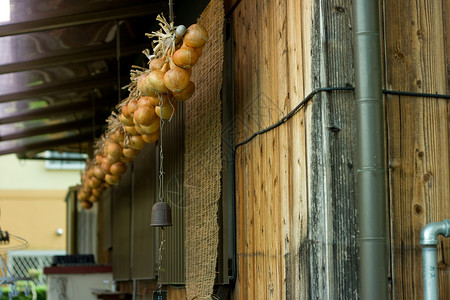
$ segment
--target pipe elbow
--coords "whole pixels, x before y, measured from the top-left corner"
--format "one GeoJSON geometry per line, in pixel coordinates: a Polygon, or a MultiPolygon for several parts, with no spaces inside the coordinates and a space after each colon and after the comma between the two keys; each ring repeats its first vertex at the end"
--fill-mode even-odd
{"type": "Polygon", "coordinates": [[[442,221],[444,222],[438,222],[430,223],[425,226],[424,227],[421,232],[420,240],[420,244],[424,246],[431,245],[437,245],[438,243],[438,236],[441,235],[448,237],[450,236],[450,219],[446,219],[442,221]]]}

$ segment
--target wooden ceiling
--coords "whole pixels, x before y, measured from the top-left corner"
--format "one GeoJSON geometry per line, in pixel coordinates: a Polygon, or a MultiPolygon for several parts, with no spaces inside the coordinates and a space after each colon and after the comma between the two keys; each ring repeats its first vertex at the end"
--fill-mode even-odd
{"type": "Polygon", "coordinates": [[[0,23],[0,155],[14,153],[23,158],[31,158],[45,150],[51,150],[88,153],[95,139],[99,137],[106,127],[106,119],[119,101],[127,96],[126,91],[119,88],[129,83],[129,71],[132,65],[145,65],[145,57],[140,51],[150,47],[150,41],[144,34],[156,28],[155,16],[163,11],[167,16],[168,6],[167,1],[107,0],[10,0],[10,15],[0,17],[7,19],[0,23]]]}

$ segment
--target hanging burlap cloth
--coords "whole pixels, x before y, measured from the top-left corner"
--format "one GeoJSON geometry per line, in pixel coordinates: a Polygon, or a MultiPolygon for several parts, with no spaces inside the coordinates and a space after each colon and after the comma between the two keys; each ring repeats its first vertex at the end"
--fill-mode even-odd
{"type": "Polygon", "coordinates": [[[218,238],[218,224],[217,219],[218,205],[221,194],[221,172],[222,168],[221,139],[222,126],[221,119],[221,94],[224,47],[223,42],[224,10],[222,0],[211,0],[199,19],[198,23],[205,27],[209,35],[209,39],[198,62],[193,69],[192,77],[196,87],[193,97],[185,101],[185,178],[186,206],[185,217],[186,281],[187,299],[211,299],[216,273],[218,238]]]}

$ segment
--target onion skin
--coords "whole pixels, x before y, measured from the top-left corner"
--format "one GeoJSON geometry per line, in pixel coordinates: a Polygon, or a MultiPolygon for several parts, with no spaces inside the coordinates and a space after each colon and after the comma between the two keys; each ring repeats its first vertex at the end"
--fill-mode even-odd
{"type": "Polygon", "coordinates": [[[194,49],[200,58],[200,56],[201,56],[203,51],[203,47],[197,47],[199,48],[194,48],[194,49]]]}
{"type": "Polygon", "coordinates": [[[144,73],[139,78],[137,82],[137,88],[139,92],[146,96],[158,96],[153,92],[153,88],[151,84],[148,80],[148,75],[150,74],[144,73]]]}
{"type": "Polygon", "coordinates": [[[105,174],[99,165],[97,165],[93,167],[94,175],[97,178],[101,180],[103,180],[105,176],[105,174]]]}
{"type": "Polygon", "coordinates": [[[166,67],[164,67],[160,70],[154,70],[149,74],[148,79],[152,87],[152,91],[156,93],[164,93],[168,92],[168,88],[165,86],[164,81],[164,75],[166,71],[166,67]]]}
{"type": "Polygon", "coordinates": [[[125,130],[130,134],[133,136],[139,135],[139,133],[136,129],[135,126],[124,126],[125,130]]]}
{"type": "Polygon", "coordinates": [[[88,182],[88,186],[92,188],[93,189],[99,186],[102,182],[102,181],[94,176],[95,177],[90,177],[88,182]]]}
{"type": "Polygon", "coordinates": [[[84,191],[80,191],[77,195],[78,200],[80,201],[84,201],[88,199],[89,195],[84,191]]]}
{"type": "Polygon", "coordinates": [[[104,158],[104,155],[100,154],[97,154],[96,156],[96,160],[99,165],[101,164],[104,158]]]}
{"type": "Polygon", "coordinates": [[[166,62],[165,58],[155,58],[157,59],[153,59],[150,63],[150,70],[159,70],[163,67],[166,62]]]}
{"type": "Polygon", "coordinates": [[[116,185],[120,180],[121,179],[120,175],[115,175],[107,174],[105,177],[105,181],[110,184],[112,185],[116,185]]]}
{"type": "Polygon", "coordinates": [[[108,161],[103,161],[101,165],[101,168],[104,173],[105,173],[105,177],[106,179],[106,175],[111,173],[110,172],[111,163],[107,162],[108,161]]]}
{"type": "Polygon", "coordinates": [[[194,48],[203,47],[207,41],[208,39],[208,34],[205,28],[198,24],[191,24],[193,25],[189,26],[184,36],[183,40],[185,44],[189,46],[194,48]]]}
{"type": "Polygon", "coordinates": [[[99,188],[94,189],[92,191],[92,195],[98,198],[99,197],[101,196],[102,192],[99,188]]]}
{"type": "Polygon", "coordinates": [[[139,135],[133,135],[135,136],[131,136],[129,147],[135,150],[141,150],[144,146],[145,144],[141,136],[139,135]]]}
{"type": "Polygon", "coordinates": [[[168,99],[167,94],[162,94],[157,97],[149,97],[150,101],[153,106],[159,106],[160,104],[160,98],[161,96],[163,101],[163,105],[169,104],[168,103],[168,99]]]}
{"type": "Polygon", "coordinates": [[[116,142],[109,142],[105,147],[105,153],[106,153],[111,156],[114,160],[118,161],[120,158],[123,152],[123,148],[116,142]]]}
{"type": "Polygon", "coordinates": [[[126,172],[127,168],[125,163],[120,161],[121,162],[114,163],[116,164],[111,165],[110,171],[112,175],[120,175],[126,172]]]}
{"type": "Polygon", "coordinates": [[[138,125],[142,125],[147,126],[151,124],[155,118],[156,116],[154,106],[146,105],[142,105],[135,111],[133,119],[134,123],[138,125]]]}
{"type": "Polygon", "coordinates": [[[88,209],[92,208],[93,204],[92,202],[85,200],[83,202],[82,200],[80,206],[84,209],[88,209]]]}
{"type": "Polygon", "coordinates": [[[131,158],[123,157],[121,158],[121,162],[123,162],[127,164],[128,163],[132,162],[134,159],[135,158],[131,158]]]}
{"type": "Polygon", "coordinates": [[[140,151],[130,148],[125,148],[124,147],[123,152],[124,157],[128,158],[132,158],[131,159],[135,157],[139,152],[140,151]]]}
{"type": "Polygon", "coordinates": [[[156,106],[152,104],[153,99],[157,98],[155,97],[144,96],[142,97],[138,100],[138,105],[139,107],[144,106],[156,106]]]}
{"type": "MultiPolygon", "coordinates": [[[[141,135],[144,134],[149,134],[159,130],[160,126],[160,118],[158,117],[157,116],[149,126],[139,125],[141,126],[136,126],[136,128],[141,135]]],[[[155,108],[155,114],[156,112],[156,106],[155,108]]]]}
{"type": "Polygon", "coordinates": [[[174,108],[176,107],[172,107],[169,103],[169,105],[155,107],[155,112],[158,116],[159,117],[163,119],[169,119],[171,118],[173,113],[174,113],[174,108]]]}
{"type": "Polygon", "coordinates": [[[124,116],[129,119],[131,116],[131,115],[128,109],[127,105],[125,105],[121,107],[121,112],[123,115],[124,116]]]}
{"type": "Polygon", "coordinates": [[[88,178],[89,177],[93,177],[94,175],[94,173],[93,168],[91,168],[86,172],[88,178]]]}
{"type": "Polygon", "coordinates": [[[193,67],[197,62],[199,57],[196,51],[192,48],[188,46],[183,45],[181,48],[176,51],[173,55],[173,61],[178,67],[188,69],[193,67]]]}
{"type": "Polygon", "coordinates": [[[119,116],[119,121],[125,126],[133,126],[134,124],[133,120],[124,116],[125,115],[121,114],[119,116]]]}
{"type": "Polygon", "coordinates": [[[195,85],[192,81],[190,82],[189,82],[188,86],[180,92],[178,93],[172,93],[174,99],[178,101],[184,101],[188,99],[194,94],[195,90],[195,85]]]}
{"type": "Polygon", "coordinates": [[[187,71],[179,67],[174,64],[175,65],[171,66],[171,69],[166,72],[164,76],[164,83],[169,90],[177,93],[186,88],[190,81],[190,77],[187,71]]]}
{"type": "Polygon", "coordinates": [[[154,131],[156,132],[142,135],[142,139],[143,139],[145,143],[153,143],[157,141],[159,139],[160,133],[159,131],[154,131]]]}
{"type": "Polygon", "coordinates": [[[114,132],[114,133],[110,135],[112,136],[110,136],[111,140],[118,143],[124,139],[124,132],[122,130],[118,129],[114,132]]]}
{"type": "Polygon", "coordinates": [[[132,118],[134,113],[138,108],[139,107],[138,105],[138,101],[134,99],[132,100],[130,100],[127,105],[128,110],[131,118],[132,118]]]}

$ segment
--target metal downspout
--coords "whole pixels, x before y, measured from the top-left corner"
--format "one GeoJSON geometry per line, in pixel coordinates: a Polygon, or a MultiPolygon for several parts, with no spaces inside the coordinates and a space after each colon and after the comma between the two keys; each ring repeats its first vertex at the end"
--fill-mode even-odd
{"type": "Polygon", "coordinates": [[[438,236],[441,235],[448,237],[450,236],[450,220],[447,219],[442,222],[438,223],[429,223],[422,229],[421,234],[420,244],[422,245],[423,265],[424,296],[424,300],[438,300],[438,287],[437,264],[437,254],[438,236]]]}
{"type": "Polygon", "coordinates": [[[383,104],[381,74],[380,33],[379,22],[379,1],[353,0],[353,17],[354,45],[357,119],[357,145],[358,167],[357,174],[359,205],[360,277],[361,299],[372,299],[377,300],[388,299],[388,254],[387,247],[386,196],[385,139],[383,104]]]}

